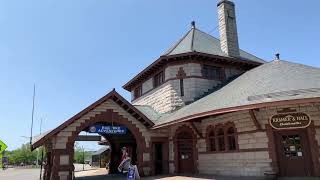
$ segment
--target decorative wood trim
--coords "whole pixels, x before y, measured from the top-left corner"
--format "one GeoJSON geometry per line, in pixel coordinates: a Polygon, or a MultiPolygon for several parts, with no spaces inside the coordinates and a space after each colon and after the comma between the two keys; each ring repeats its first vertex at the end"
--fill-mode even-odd
{"type": "Polygon", "coordinates": [[[150,120],[143,114],[119,94],[114,89],[106,95],[89,106],[68,120],[63,123],[59,126],[43,137],[33,144],[32,145],[32,150],[33,150],[38,147],[45,143],[45,141],[46,141],[54,135],[61,131],[63,129],[77,120],[101,104],[110,99],[111,99],[116,102],[116,100],[120,100],[121,104],[125,104],[122,106],[118,103],[121,107],[123,107],[127,112],[130,108],[131,109],[131,113],[135,112],[137,114],[143,119],[139,120],[141,119],[138,120],[148,128],[154,125],[154,123],[150,120]],[[145,123],[142,122],[147,122],[145,123]]]}
{"type": "Polygon", "coordinates": [[[203,137],[202,133],[198,130],[194,123],[195,122],[190,122],[190,124],[191,126],[200,138],[204,138],[203,137]]]}
{"type": "Polygon", "coordinates": [[[179,67],[178,73],[176,75],[176,79],[182,79],[186,77],[187,77],[187,76],[183,68],[184,67],[179,67]]]}
{"type": "Polygon", "coordinates": [[[257,129],[257,130],[261,130],[262,129],[260,123],[259,123],[253,110],[254,109],[250,109],[249,112],[250,116],[254,123],[257,129]]]}

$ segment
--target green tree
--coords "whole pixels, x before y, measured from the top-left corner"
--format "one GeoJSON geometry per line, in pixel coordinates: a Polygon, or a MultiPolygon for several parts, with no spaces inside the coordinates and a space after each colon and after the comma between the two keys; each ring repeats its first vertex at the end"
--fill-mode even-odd
{"type": "Polygon", "coordinates": [[[84,148],[78,145],[80,144],[76,143],[75,142],[74,151],[74,162],[77,163],[83,164],[84,163],[84,159],[85,161],[87,157],[88,158],[92,156],[92,152],[88,151],[86,151],[83,149],[84,148]]]}
{"type": "MultiPolygon", "coordinates": [[[[22,163],[27,165],[31,165],[36,163],[38,152],[37,152],[38,150],[41,152],[43,150],[42,147],[38,149],[33,151],[31,151],[30,144],[26,143],[28,144],[24,144],[19,148],[12,151],[6,151],[5,156],[7,156],[9,159],[9,163],[12,164],[18,165],[22,163]]],[[[42,153],[39,153],[39,157],[41,154],[42,153]]],[[[39,159],[40,161],[40,156],[39,159]]]]}

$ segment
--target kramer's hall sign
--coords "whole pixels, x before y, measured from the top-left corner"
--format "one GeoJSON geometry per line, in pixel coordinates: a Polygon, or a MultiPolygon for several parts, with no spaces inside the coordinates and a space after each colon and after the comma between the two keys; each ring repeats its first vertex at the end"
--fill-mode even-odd
{"type": "Polygon", "coordinates": [[[276,129],[284,129],[301,128],[305,128],[309,126],[311,122],[310,118],[307,114],[303,113],[299,112],[301,113],[291,113],[281,114],[277,114],[271,117],[269,122],[272,127],[276,129]]]}

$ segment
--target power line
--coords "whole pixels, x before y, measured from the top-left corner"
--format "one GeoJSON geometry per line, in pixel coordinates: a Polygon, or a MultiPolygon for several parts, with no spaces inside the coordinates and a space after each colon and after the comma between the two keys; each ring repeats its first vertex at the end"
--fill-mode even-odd
{"type": "Polygon", "coordinates": [[[218,25],[212,29],[207,33],[210,34],[216,31],[217,30],[218,30],[219,25],[218,25]]]}

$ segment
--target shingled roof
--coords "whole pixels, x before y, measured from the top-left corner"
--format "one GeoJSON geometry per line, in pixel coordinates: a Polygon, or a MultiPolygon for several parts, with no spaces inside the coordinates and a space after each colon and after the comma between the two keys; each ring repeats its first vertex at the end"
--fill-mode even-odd
{"type": "MultiPolygon", "coordinates": [[[[229,57],[228,55],[221,50],[220,41],[220,40],[214,37],[209,34],[202,31],[194,27],[189,30],[185,36],[173,46],[163,54],[163,56],[167,56],[181,54],[191,52],[199,52],[207,54],[216,55],[225,57],[229,57]]],[[[260,63],[265,63],[265,61],[253,55],[242,50],[240,50],[240,59],[245,61],[248,60],[260,63]]]]}
{"type": "Polygon", "coordinates": [[[304,101],[309,100],[320,101],[320,68],[317,68],[304,65],[281,60],[275,60],[271,62],[266,63],[247,72],[219,90],[205,97],[170,114],[165,114],[156,120],[154,120],[155,125],[153,128],[161,127],[167,125],[178,122],[186,121],[192,119],[221,113],[237,111],[245,109],[251,109],[250,105],[264,104],[268,103],[281,102],[293,100],[299,100],[304,101]]]}
{"type": "Polygon", "coordinates": [[[263,60],[247,52],[240,50],[240,57],[235,58],[229,56],[221,50],[220,44],[220,40],[212,36],[211,35],[200,30],[193,26],[183,37],[163,54],[154,62],[134,77],[122,87],[130,92],[132,87],[140,80],[144,78],[145,76],[148,77],[148,73],[152,72],[152,69],[158,69],[162,65],[168,63],[172,60],[178,57],[186,57],[194,55],[196,56],[209,57],[216,59],[225,60],[228,62],[250,65],[254,67],[266,62],[263,60]]]}

